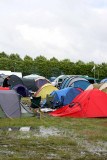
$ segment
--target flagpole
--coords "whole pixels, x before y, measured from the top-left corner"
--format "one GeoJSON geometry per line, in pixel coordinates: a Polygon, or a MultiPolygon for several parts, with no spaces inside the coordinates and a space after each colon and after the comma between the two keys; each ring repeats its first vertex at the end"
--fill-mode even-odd
{"type": "Polygon", "coordinates": [[[95,77],[95,64],[94,66],[94,79],[95,77]]]}

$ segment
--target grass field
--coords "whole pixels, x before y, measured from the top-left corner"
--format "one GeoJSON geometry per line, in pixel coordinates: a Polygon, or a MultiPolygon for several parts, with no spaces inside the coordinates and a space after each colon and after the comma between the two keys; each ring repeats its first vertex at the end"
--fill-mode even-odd
{"type": "Polygon", "coordinates": [[[0,119],[0,160],[19,160],[17,159],[26,160],[41,160],[39,159],[46,160],[46,159],[53,160],[106,160],[107,158],[107,118],[78,118],[62,117],[64,118],[58,117],[53,117],[49,115],[43,113],[40,120],[37,116],[33,117],[17,118],[13,119],[3,118],[0,119]],[[23,131],[24,127],[27,127],[31,129],[29,130],[24,130],[23,131]],[[22,131],[21,127],[23,127],[22,131]]]}

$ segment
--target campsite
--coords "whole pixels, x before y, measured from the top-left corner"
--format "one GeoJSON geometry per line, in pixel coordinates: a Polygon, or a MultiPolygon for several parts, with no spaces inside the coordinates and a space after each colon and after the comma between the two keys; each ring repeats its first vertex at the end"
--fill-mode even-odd
{"type": "Polygon", "coordinates": [[[0,83],[0,160],[107,160],[107,0],[0,0],[0,83]]]}
{"type": "Polygon", "coordinates": [[[89,160],[105,160],[107,156],[107,90],[107,84],[105,79],[98,83],[93,83],[93,77],[86,78],[81,76],[75,75],[68,75],[70,76],[61,75],[52,82],[46,78],[41,76],[34,75],[28,76],[22,78],[15,75],[10,75],[9,83],[12,87],[0,87],[0,151],[0,159],[39,159],[49,159],[53,160],[58,159],[65,160],[78,160],[82,159],[89,160]]]}

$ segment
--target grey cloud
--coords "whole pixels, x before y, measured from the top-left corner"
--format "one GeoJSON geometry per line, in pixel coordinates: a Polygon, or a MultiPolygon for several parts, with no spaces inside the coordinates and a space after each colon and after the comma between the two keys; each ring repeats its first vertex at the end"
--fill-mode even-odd
{"type": "Polygon", "coordinates": [[[107,47],[107,24],[106,20],[107,14],[107,1],[105,0],[75,0],[45,0],[22,0],[24,1],[18,0],[5,0],[0,3],[0,22],[1,20],[0,29],[0,41],[1,45],[0,48],[0,52],[4,51],[10,53],[14,52],[15,53],[19,53],[23,58],[27,53],[34,58],[40,54],[45,54],[49,58],[55,56],[59,59],[67,58],[75,61],[82,60],[85,62],[91,61],[95,61],[96,63],[107,62],[107,53],[106,55],[107,47]],[[29,26],[29,33],[31,36],[26,39],[26,36],[22,34],[20,30],[17,29],[18,26],[29,26]],[[42,40],[38,37],[40,36],[36,34],[38,29],[47,33],[48,35],[44,34],[45,37],[41,36],[42,40]],[[57,27],[59,29],[58,36],[53,36],[57,27]],[[39,38],[40,46],[38,44],[36,36],[39,38]],[[33,34],[31,31],[33,27],[34,32],[34,36],[31,35],[33,34]],[[51,39],[51,36],[54,37],[51,42],[47,39],[51,39]],[[61,47],[60,39],[62,39],[63,43],[61,47]],[[63,44],[65,40],[65,46],[63,44]],[[57,40],[59,37],[59,41],[57,40]],[[63,53],[63,57],[61,56],[63,53]]]}

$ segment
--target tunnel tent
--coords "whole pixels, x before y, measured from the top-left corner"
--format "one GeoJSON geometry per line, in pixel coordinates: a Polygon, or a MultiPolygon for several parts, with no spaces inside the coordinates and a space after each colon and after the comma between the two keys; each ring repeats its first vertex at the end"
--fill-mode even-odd
{"type": "Polygon", "coordinates": [[[90,85],[89,81],[84,78],[79,76],[80,77],[76,77],[72,78],[67,86],[68,87],[73,86],[71,87],[80,88],[83,90],[84,90],[90,85]]]}
{"type": "Polygon", "coordinates": [[[71,78],[68,77],[64,79],[60,87],[60,89],[64,89],[67,81],[71,78]]]}
{"type": "Polygon", "coordinates": [[[34,92],[38,90],[38,87],[37,87],[34,79],[30,79],[22,78],[23,85],[27,87],[28,90],[34,91],[34,92]]]}
{"type": "Polygon", "coordinates": [[[17,85],[20,84],[21,84],[27,87],[28,90],[34,91],[34,92],[38,90],[38,88],[35,83],[35,81],[36,80],[32,79],[21,78],[15,75],[10,75],[10,78],[9,83],[12,87],[12,88],[17,85]]]}
{"type": "Polygon", "coordinates": [[[71,76],[67,78],[66,78],[62,84],[63,88],[67,88],[70,82],[73,78],[78,77],[76,76],[71,76]],[[64,83],[64,84],[63,85],[63,83],[64,83]]]}
{"type": "Polygon", "coordinates": [[[107,78],[105,78],[101,80],[100,83],[106,83],[107,82],[107,78]]]}
{"type": "Polygon", "coordinates": [[[9,84],[13,87],[17,85],[17,84],[21,84],[24,85],[22,79],[19,77],[15,75],[10,75],[10,77],[9,84]]]}
{"type": "Polygon", "coordinates": [[[61,75],[57,77],[56,78],[52,83],[52,84],[58,88],[60,88],[61,85],[64,80],[64,79],[68,77],[67,75],[61,75]]]}
{"type": "Polygon", "coordinates": [[[92,77],[87,76],[83,75],[85,76],[80,76],[88,80],[91,84],[98,83],[100,82],[100,80],[92,77]]]}

